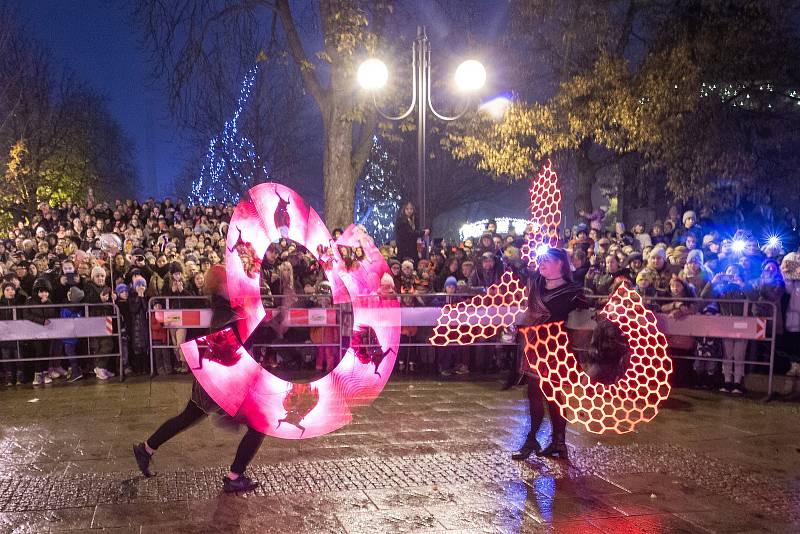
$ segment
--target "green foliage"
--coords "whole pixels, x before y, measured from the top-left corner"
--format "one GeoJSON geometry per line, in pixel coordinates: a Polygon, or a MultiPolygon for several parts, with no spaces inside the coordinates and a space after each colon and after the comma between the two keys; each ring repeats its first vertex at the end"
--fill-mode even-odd
{"type": "Polygon", "coordinates": [[[712,203],[724,200],[717,194],[721,183],[733,183],[743,186],[769,176],[780,162],[787,162],[796,157],[798,107],[792,101],[791,84],[800,82],[787,65],[797,65],[800,49],[797,29],[787,22],[796,11],[796,2],[783,4],[746,1],[723,3],[709,1],[653,3],[526,0],[516,2],[510,41],[517,46],[515,71],[534,72],[532,58],[544,61],[556,82],[550,97],[541,102],[524,97],[526,78],[503,120],[497,123],[479,112],[468,123],[452,128],[446,144],[456,157],[472,160],[477,167],[507,180],[529,178],[539,161],[561,152],[589,161],[582,168],[593,174],[607,162],[617,162],[621,156],[636,155],[642,166],[636,176],[664,180],[668,191],[679,199],[698,198],[712,203]],[[524,31],[553,23],[536,34],[539,54],[530,54],[524,31]],[[585,33],[579,33],[583,20],[585,33]]]}

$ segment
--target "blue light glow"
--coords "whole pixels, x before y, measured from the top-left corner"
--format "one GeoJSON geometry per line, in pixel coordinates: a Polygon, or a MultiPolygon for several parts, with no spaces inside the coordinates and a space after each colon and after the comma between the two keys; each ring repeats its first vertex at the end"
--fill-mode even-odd
{"type": "Polygon", "coordinates": [[[401,198],[395,180],[395,168],[396,162],[382,145],[378,137],[373,135],[372,149],[364,173],[358,181],[356,185],[354,209],[354,220],[356,224],[363,225],[376,244],[380,245],[388,243],[393,238],[394,230],[394,221],[397,215],[401,198]]]}
{"type": "Polygon", "coordinates": [[[249,190],[252,186],[269,180],[267,168],[256,151],[253,142],[239,132],[239,121],[246,108],[261,64],[258,63],[247,72],[242,82],[236,110],[230,120],[226,121],[222,133],[211,139],[199,176],[193,183],[191,195],[192,200],[200,204],[221,203],[237,203],[241,192],[249,190]]]}

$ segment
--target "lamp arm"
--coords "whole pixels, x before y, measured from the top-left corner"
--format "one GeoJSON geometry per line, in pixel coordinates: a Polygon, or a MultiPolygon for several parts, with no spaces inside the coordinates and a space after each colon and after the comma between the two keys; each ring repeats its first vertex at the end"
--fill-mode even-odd
{"type": "Polygon", "coordinates": [[[450,122],[459,119],[466,113],[469,108],[469,99],[464,99],[463,109],[454,116],[447,116],[438,112],[433,106],[431,96],[431,82],[430,67],[431,63],[430,58],[430,50],[428,50],[428,57],[426,63],[426,72],[425,74],[429,83],[426,84],[426,89],[427,95],[424,95],[421,100],[425,99],[422,105],[427,105],[432,114],[442,121],[450,122]]]}
{"type": "MultiPolygon", "coordinates": [[[[417,103],[417,74],[416,41],[412,46],[412,102],[406,111],[399,115],[391,115],[380,109],[374,91],[372,94],[373,103],[376,110],[384,119],[395,121],[403,120],[409,116],[413,111],[417,103]]],[[[425,104],[420,97],[421,105],[425,104]]]]}

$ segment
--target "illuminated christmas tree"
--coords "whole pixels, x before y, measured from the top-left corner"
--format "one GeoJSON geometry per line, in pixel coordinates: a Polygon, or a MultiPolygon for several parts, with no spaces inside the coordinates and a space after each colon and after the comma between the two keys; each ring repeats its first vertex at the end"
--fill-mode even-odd
{"type": "Polygon", "coordinates": [[[247,73],[242,82],[236,109],[230,120],[226,121],[222,133],[211,139],[199,176],[192,182],[191,200],[201,204],[220,203],[237,203],[241,193],[246,191],[256,184],[268,181],[267,168],[256,151],[253,142],[240,133],[240,119],[245,111],[261,64],[257,63],[247,73]]]}
{"type": "Polygon", "coordinates": [[[396,183],[396,176],[395,171],[396,161],[392,159],[379,141],[378,137],[374,135],[372,148],[363,174],[359,179],[356,185],[354,215],[355,222],[364,226],[377,245],[387,244],[392,238],[394,230],[394,222],[399,208],[400,196],[396,183]]]}

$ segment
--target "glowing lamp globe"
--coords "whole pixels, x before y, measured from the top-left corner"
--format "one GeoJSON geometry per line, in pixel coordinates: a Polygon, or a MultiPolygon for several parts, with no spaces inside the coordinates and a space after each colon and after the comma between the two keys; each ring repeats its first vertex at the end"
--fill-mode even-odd
{"type": "Polygon", "coordinates": [[[455,81],[457,86],[461,91],[468,92],[473,92],[482,88],[486,80],[486,72],[484,67],[478,60],[466,60],[459,65],[455,74],[455,81]]]}
{"type": "Polygon", "coordinates": [[[360,86],[369,91],[381,89],[386,83],[388,79],[388,70],[385,64],[380,60],[376,58],[372,58],[363,62],[359,67],[357,73],[357,79],[360,86]]]}

